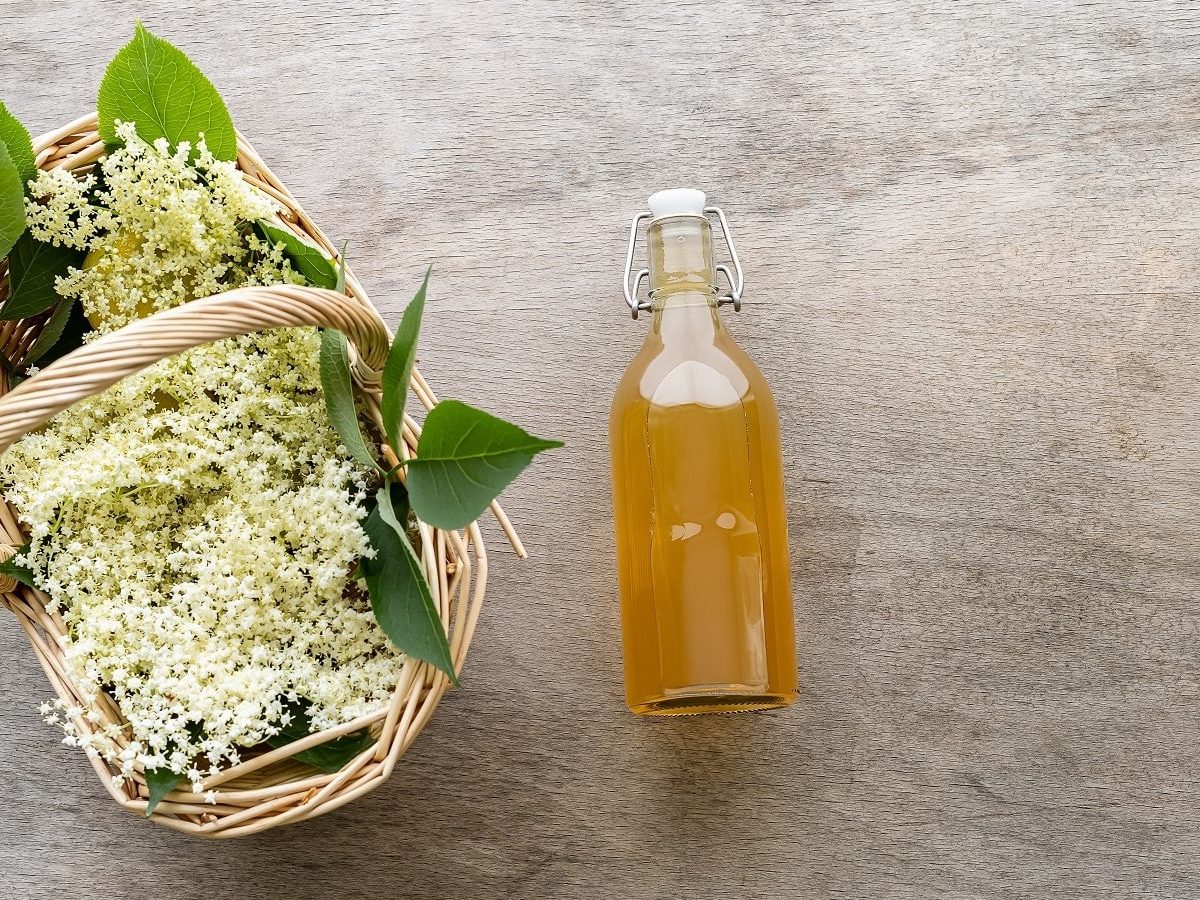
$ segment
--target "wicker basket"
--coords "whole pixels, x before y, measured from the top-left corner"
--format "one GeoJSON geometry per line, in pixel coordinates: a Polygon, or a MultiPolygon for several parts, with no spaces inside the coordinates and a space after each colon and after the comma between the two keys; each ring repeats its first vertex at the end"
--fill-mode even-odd
{"type": "MultiPolygon", "coordinates": [[[[288,286],[240,289],[161,312],[76,350],[10,391],[5,377],[0,376],[0,452],[65,408],[166,357],[214,340],[277,327],[320,326],[337,328],[346,334],[354,349],[354,380],[379,427],[379,371],[387,354],[389,331],[353,276],[347,274],[345,295],[321,289],[288,286]]],[[[216,839],[245,835],[330,812],[379,786],[429,720],[449,682],[446,676],[425,663],[407,663],[387,708],[279,749],[246,753],[243,762],[204,780],[203,789],[218,792],[215,805],[189,790],[176,790],[160,803],[149,818],[160,825],[216,839]],[[376,742],[335,774],[324,774],[292,759],[294,753],[367,727],[376,742]]],[[[483,601],[488,561],[477,523],[461,532],[446,532],[421,526],[421,556],[448,635],[455,665],[461,670],[483,601]]],[[[67,670],[60,642],[66,631],[59,616],[46,610],[47,595],[0,575],[0,603],[14,613],[57,694],[70,705],[83,706],[82,693],[67,670]]],[[[42,137],[34,145],[41,169],[63,168],[83,176],[105,153],[94,113],[42,137]]],[[[333,255],[331,244],[239,134],[237,164],[249,182],[279,202],[285,222],[333,255]]],[[[90,760],[110,795],[127,810],[144,816],[148,794],[141,774],[121,785],[113,781],[117,772],[101,759],[90,760]]],[[[0,326],[0,351],[18,366],[48,318],[46,314],[0,326]]],[[[10,556],[25,541],[14,508],[0,500],[0,557],[10,556]]],[[[100,696],[101,726],[124,722],[111,698],[100,696]]],[[[417,371],[413,371],[412,388],[427,410],[437,401],[417,371]]],[[[492,508],[520,555],[521,546],[499,507],[492,508]]],[[[406,418],[405,439],[414,452],[419,426],[406,418]]],[[[0,303],[8,291],[7,263],[0,263],[0,303]]],[[[74,721],[81,734],[95,731],[85,714],[74,721]]]]}

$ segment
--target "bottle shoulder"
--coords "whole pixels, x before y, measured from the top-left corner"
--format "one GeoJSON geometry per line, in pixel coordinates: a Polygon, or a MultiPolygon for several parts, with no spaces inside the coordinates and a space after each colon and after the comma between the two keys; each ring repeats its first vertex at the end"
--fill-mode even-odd
{"type": "Polygon", "coordinates": [[[614,399],[614,408],[641,400],[656,405],[675,405],[681,403],[699,403],[710,407],[757,401],[773,405],[770,390],[761,372],[751,358],[727,335],[721,335],[711,342],[692,345],[665,345],[651,335],[623,374],[614,399]]]}

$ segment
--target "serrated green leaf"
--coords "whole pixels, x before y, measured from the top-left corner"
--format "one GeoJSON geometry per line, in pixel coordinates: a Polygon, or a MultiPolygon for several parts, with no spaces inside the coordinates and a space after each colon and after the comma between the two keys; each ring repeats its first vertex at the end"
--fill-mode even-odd
{"type": "Polygon", "coordinates": [[[309,749],[295,753],[293,759],[314,767],[326,773],[335,773],[373,744],[375,740],[368,732],[364,731],[336,739],[309,749]]]}
{"type": "Polygon", "coordinates": [[[153,769],[144,771],[148,790],[148,802],[145,816],[150,817],[156,807],[168,794],[174,790],[183,779],[183,775],[167,769],[153,769]]]}
{"type": "Polygon", "coordinates": [[[45,311],[62,299],[55,289],[55,278],[66,274],[68,269],[82,262],[83,253],[76,249],[52,245],[35,239],[30,232],[24,232],[9,252],[10,293],[0,310],[0,321],[14,321],[30,317],[45,311]]]}
{"type": "Polygon", "coordinates": [[[359,424],[351,376],[347,338],[342,333],[333,329],[326,329],[322,332],[319,363],[321,380],[327,414],[336,432],[351,455],[364,465],[374,468],[381,468],[365,440],[359,424]]]}
{"type": "MultiPolygon", "coordinates": [[[[375,743],[375,739],[364,729],[294,754],[292,758],[325,772],[332,773],[339,771],[351,760],[375,743]]],[[[289,704],[288,710],[291,715],[289,723],[282,727],[278,734],[267,739],[267,743],[274,748],[280,748],[309,736],[313,733],[306,703],[289,704]]]]}
{"type": "Polygon", "coordinates": [[[76,301],[64,299],[56,307],[51,317],[43,327],[41,334],[31,347],[24,364],[26,368],[37,363],[43,368],[82,345],[84,336],[93,330],[83,311],[82,305],[76,301]]]}
{"type": "Polygon", "coordinates": [[[27,353],[25,360],[25,367],[33,365],[47,352],[54,347],[62,335],[70,316],[72,307],[75,301],[71,299],[62,299],[56,304],[50,317],[44,324],[37,338],[27,353]]]}
{"type": "Polygon", "coordinates": [[[459,529],[474,521],[517,475],[526,468],[536,453],[563,446],[561,442],[536,438],[517,426],[461,402],[448,399],[436,405],[426,417],[416,458],[409,461],[407,484],[413,509],[421,520],[442,529],[459,529]]]}
{"type": "Polygon", "coordinates": [[[382,375],[381,413],[388,441],[395,452],[399,455],[403,437],[404,415],[412,370],[415,360],[429,276],[431,268],[426,271],[423,282],[405,311],[397,328],[382,375]]]}
{"type": "Polygon", "coordinates": [[[435,605],[419,559],[405,535],[408,506],[403,487],[396,483],[382,487],[376,495],[377,504],[363,524],[375,554],[373,559],[363,558],[361,567],[377,622],[395,646],[409,656],[428,662],[447,674],[454,685],[458,684],[445,629],[435,605]]]}
{"type": "Polygon", "coordinates": [[[320,248],[304,240],[288,229],[259,219],[255,224],[262,236],[274,245],[280,243],[284,244],[284,252],[295,268],[311,285],[335,290],[338,282],[338,271],[333,262],[326,257],[320,248]]]}
{"type": "Polygon", "coordinates": [[[0,563],[0,574],[10,577],[22,584],[32,587],[37,587],[34,580],[34,573],[29,569],[14,562],[15,556],[23,554],[29,549],[28,544],[16,549],[12,557],[0,563]]]}
{"type": "Polygon", "coordinates": [[[0,258],[5,257],[26,229],[26,218],[24,202],[24,185],[19,172],[4,143],[0,141],[0,258]]]}
{"type": "Polygon", "coordinates": [[[30,135],[22,123],[8,111],[4,103],[0,100],[0,143],[5,144],[9,156],[17,170],[23,184],[26,184],[36,176],[37,170],[30,135]]]}
{"type": "Polygon", "coordinates": [[[194,148],[203,134],[210,152],[219,160],[236,159],[236,134],[230,115],[218,91],[181,50],[150,33],[139,21],[132,41],[119,51],[107,68],[101,83],[97,103],[99,134],[110,147],[119,143],[116,122],[135,122],[139,136],[150,143],[163,136],[173,147],[187,140],[194,148]]]}

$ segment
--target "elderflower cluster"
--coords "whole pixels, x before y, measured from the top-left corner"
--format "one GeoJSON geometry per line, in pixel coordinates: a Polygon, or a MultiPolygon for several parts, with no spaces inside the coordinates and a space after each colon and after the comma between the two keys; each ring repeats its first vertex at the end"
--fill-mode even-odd
{"type": "MultiPolygon", "coordinates": [[[[229,339],[165,360],[74,406],[16,444],[0,461],[4,490],[30,531],[30,546],[16,561],[30,569],[68,626],[65,659],[87,700],[105,691],[117,701],[129,727],[80,729],[87,710],[47,703],[42,716],[65,729],[67,742],[106,759],[128,777],[137,765],[184,773],[198,790],[202,776],[239,760],[239,752],[277,734],[299,702],[317,730],[372,712],[387,702],[405,661],[375,622],[369,603],[350,577],[360,558],[371,553],[362,524],[371,474],[343,449],[324,412],[318,372],[319,338],[313,329],[289,329],[229,339]]],[[[90,197],[71,179],[45,173],[36,184],[38,237],[105,254],[104,263],[69,275],[59,289],[84,301],[102,333],[155,309],[257,280],[294,281],[281,257],[256,251],[242,236],[246,219],[270,208],[232,169],[201,150],[194,170],[185,151],[147,145],[123,125],[124,147],[104,161],[104,187],[90,197]]]]}
{"type": "Polygon", "coordinates": [[[182,141],[173,152],[162,137],[151,145],[139,137],[133,123],[120,123],[116,130],[123,144],[100,162],[101,176],[89,175],[79,181],[63,170],[42,171],[32,183],[25,207],[31,235],[44,242],[90,251],[83,266],[56,280],[56,289],[63,298],[79,298],[90,322],[107,330],[118,328],[139,317],[236,286],[304,282],[283,256],[283,246],[273,246],[248,231],[248,223],[273,216],[276,207],[270,198],[248,186],[233,163],[214,159],[202,139],[195,149],[182,141]]]}

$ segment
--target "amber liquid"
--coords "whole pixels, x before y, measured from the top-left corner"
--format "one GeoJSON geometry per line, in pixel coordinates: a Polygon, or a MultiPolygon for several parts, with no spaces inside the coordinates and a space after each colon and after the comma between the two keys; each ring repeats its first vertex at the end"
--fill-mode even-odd
{"type": "Polygon", "coordinates": [[[684,284],[678,290],[657,292],[653,326],[646,342],[621,381],[612,408],[610,437],[613,457],[614,503],[628,704],[635,713],[660,715],[759,709],[785,705],[795,700],[797,687],[785,511],[777,415],[769,389],[759,371],[724,330],[713,303],[713,291],[684,284]]]}

